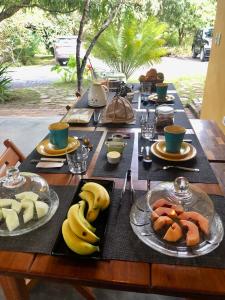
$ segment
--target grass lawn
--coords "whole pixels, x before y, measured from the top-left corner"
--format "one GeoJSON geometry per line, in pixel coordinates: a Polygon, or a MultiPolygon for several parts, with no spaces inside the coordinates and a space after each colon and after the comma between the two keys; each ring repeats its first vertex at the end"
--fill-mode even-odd
{"type": "Polygon", "coordinates": [[[201,76],[200,75],[192,77],[186,76],[180,77],[174,80],[173,82],[175,85],[179,95],[181,97],[182,101],[185,105],[189,104],[195,100],[197,99],[197,100],[201,101],[203,97],[204,88],[205,82],[205,76],[201,76]]]}

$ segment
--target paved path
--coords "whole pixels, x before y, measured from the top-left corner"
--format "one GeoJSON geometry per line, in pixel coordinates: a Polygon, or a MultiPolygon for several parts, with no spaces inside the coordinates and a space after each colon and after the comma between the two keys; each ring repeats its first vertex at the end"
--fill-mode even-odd
{"type": "MultiPolygon", "coordinates": [[[[14,68],[10,68],[10,75],[13,81],[12,86],[13,88],[30,87],[44,85],[55,82],[60,80],[60,75],[55,72],[51,72],[52,65],[48,65],[44,66],[26,66],[14,68]]],[[[163,57],[160,63],[154,65],[153,67],[159,71],[164,73],[166,81],[175,79],[182,76],[188,76],[205,75],[207,71],[208,62],[202,62],[198,59],[186,58],[163,57]]],[[[135,79],[137,80],[141,74],[145,74],[151,66],[146,65],[134,72],[131,78],[135,79]]],[[[92,63],[94,68],[101,69],[109,69],[104,63],[97,59],[92,58],[92,63]]]]}

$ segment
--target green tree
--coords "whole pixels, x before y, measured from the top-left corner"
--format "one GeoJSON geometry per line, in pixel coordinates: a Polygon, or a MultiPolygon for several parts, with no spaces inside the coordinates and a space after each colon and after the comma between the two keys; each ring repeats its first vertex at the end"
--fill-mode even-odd
{"type": "Polygon", "coordinates": [[[75,10],[77,10],[81,15],[79,26],[76,51],[77,75],[77,88],[79,92],[81,89],[84,71],[89,56],[96,42],[100,36],[108,27],[117,14],[120,10],[125,1],[126,0],[83,0],[85,1],[79,0],[76,1],[72,0],[54,1],[44,0],[2,0],[0,7],[0,22],[5,19],[10,17],[14,14],[21,9],[31,7],[37,7],[50,12],[53,14],[62,13],[69,13],[75,10]],[[87,50],[83,58],[81,58],[80,53],[81,46],[84,37],[85,27],[89,24],[91,20],[97,21],[99,22],[98,31],[96,32],[87,48],[87,50]]]}
{"type": "Polygon", "coordinates": [[[164,23],[159,23],[157,19],[153,17],[149,17],[146,21],[138,19],[132,14],[127,15],[117,27],[115,24],[111,25],[107,32],[103,33],[93,50],[93,54],[107,63],[112,68],[118,72],[123,72],[128,79],[134,71],[141,66],[147,63],[151,64],[155,61],[159,60],[161,56],[165,54],[165,51],[163,47],[164,41],[162,38],[162,34],[166,27],[164,23]]]}
{"type": "Polygon", "coordinates": [[[157,15],[161,21],[167,22],[170,27],[171,31],[177,31],[179,45],[181,45],[188,34],[192,33],[198,28],[202,26],[206,26],[208,23],[212,23],[212,19],[214,21],[216,4],[215,0],[201,0],[197,1],[193,0],[160,0],[159,3],[158,11],[157,15]]]}

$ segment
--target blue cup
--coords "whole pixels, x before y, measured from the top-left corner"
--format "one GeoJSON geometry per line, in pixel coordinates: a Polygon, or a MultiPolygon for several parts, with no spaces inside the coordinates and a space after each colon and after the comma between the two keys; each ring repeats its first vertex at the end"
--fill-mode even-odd
{"type": "Polygon", "coordinates": [[[158,101],[165,101],[167,93],[168,85],[167,83],[157,83],[156,86],[156,91],[158,99],[158,101]]]}
{"type": "Polygon", "coordinates": [[[53,123],[49,125],[49,132],[50,130],[49,137],[50,143],[53,144],[56,149],[62,149],[67,147],[68,145],[68,132],[69,124],[64,122],[56,122],[58,123],[53,123]]]}
{"type": "Polygon", "coordinates": [[[176,125],[165,126],[164,131],[165,137],[166,151],[172,153],[179,153],[181,148],[182,143],[186,130],[184,127],[177,125],[176,125]]]}

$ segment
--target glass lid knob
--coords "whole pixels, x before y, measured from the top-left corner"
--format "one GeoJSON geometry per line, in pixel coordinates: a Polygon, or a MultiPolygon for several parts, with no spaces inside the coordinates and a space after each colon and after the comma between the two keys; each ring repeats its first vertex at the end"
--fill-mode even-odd
{"type": "Polygon", "coordinates": [[[183,177],[179,177],[177,178],[176,178],[173,185],[174,191],[175,196],[179,199],[179,202],[186,204],[190,204],[192,201],[192,193],[189,188],[189,182],[187,178],[183,177]]]}
{"type": "Polygon", "coordinates": [[[6,176],[3,181],[2,184],[4,187],[9,188],[14,188],[22,186],[26,181],[26,178],[20,174],[18,168],[13,166],[14,167],[9,167],[6,171],[6,176]]]}

